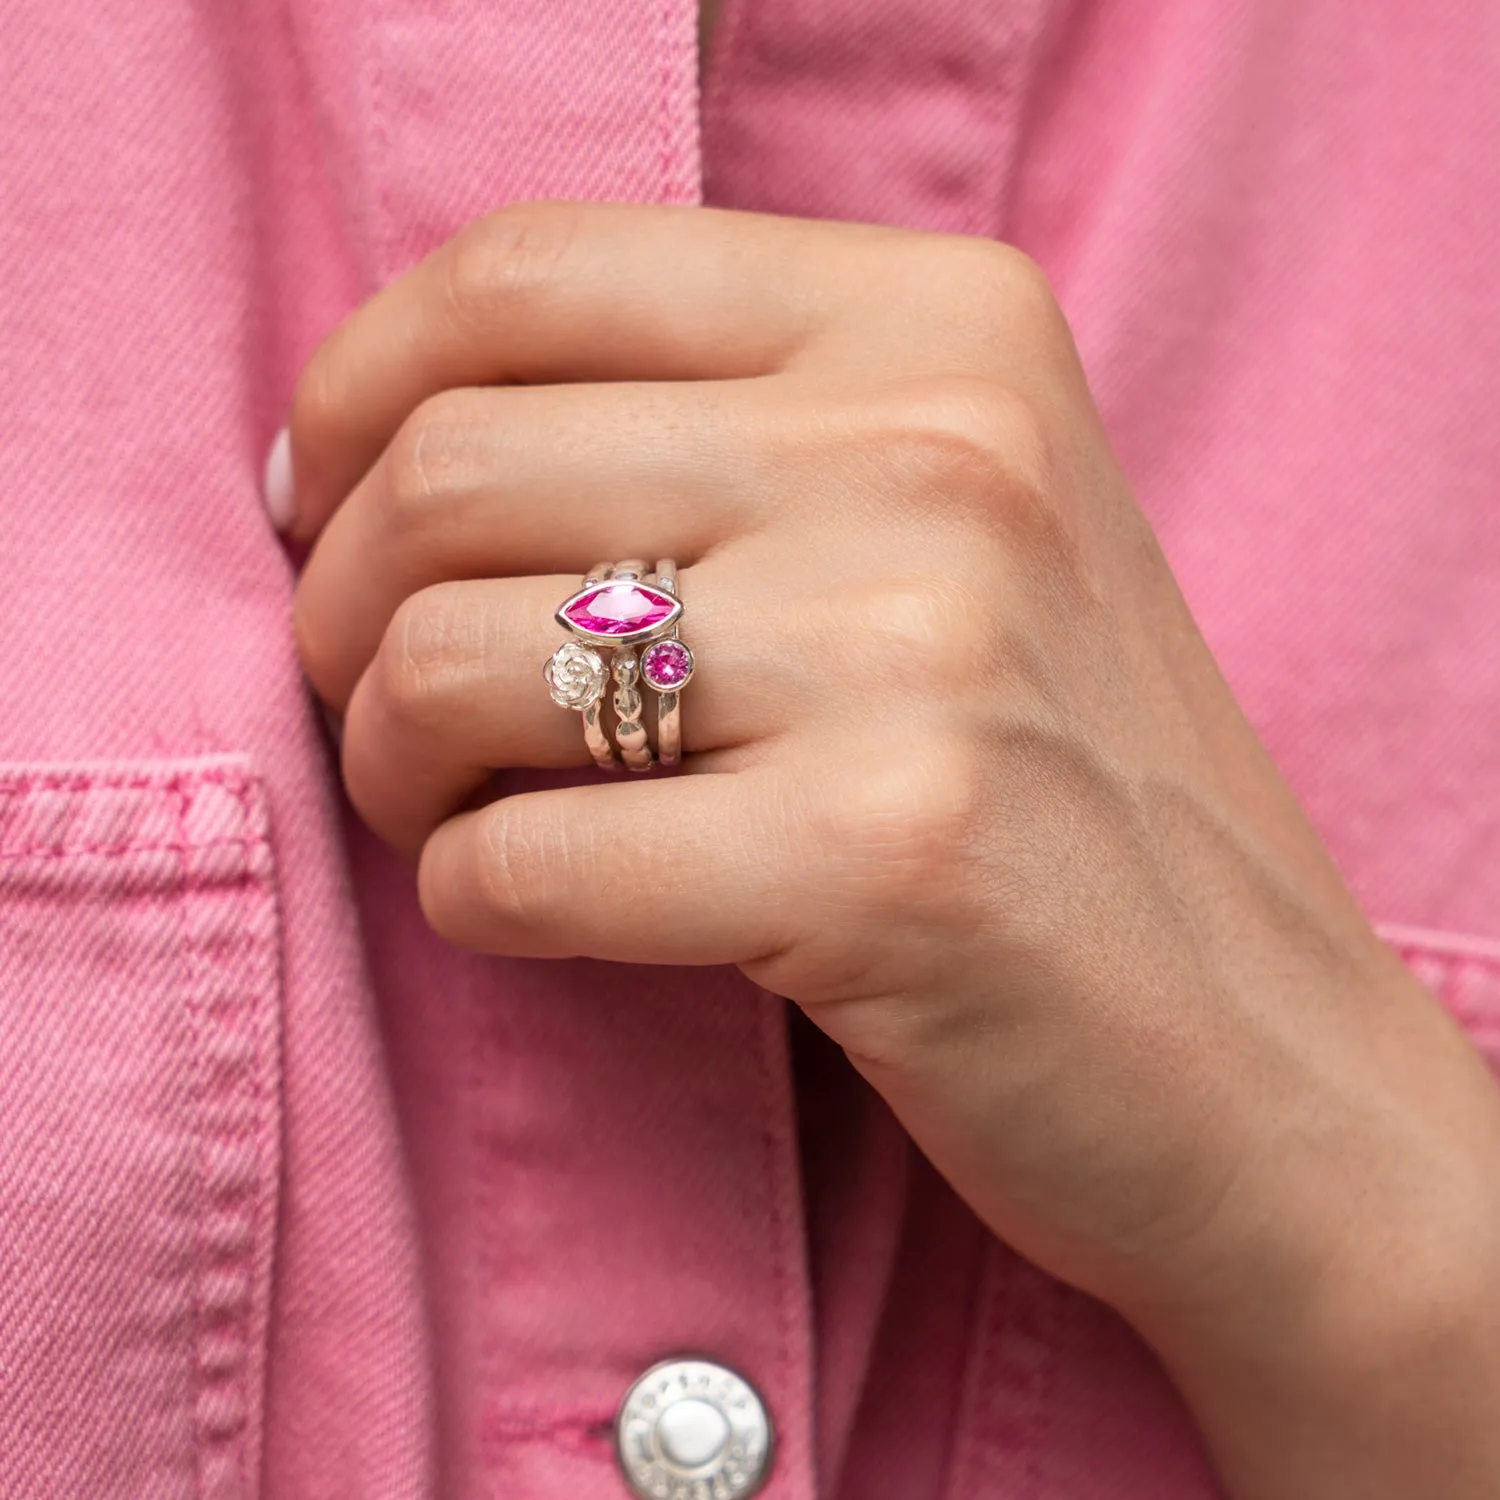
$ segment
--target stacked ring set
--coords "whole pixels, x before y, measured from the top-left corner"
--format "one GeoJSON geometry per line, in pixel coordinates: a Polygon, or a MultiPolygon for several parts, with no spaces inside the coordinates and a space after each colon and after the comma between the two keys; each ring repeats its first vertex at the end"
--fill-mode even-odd
{"type": "Polygon", "coordinates": [[[623,764],[633,771],[645,772],[659,761],[664,766],[677,765],[681,755],[680,692],[694,673],[694,656],[678,635],[684,608],[677,592],[676,564],[663,558],[651,574],[640,559],[597,566],[585,577],[582,588],[559,607],[555,617],[570,637],[545,664],[544,675],[555,703],[582,714],[585,740],[594,761],[605,770],[623,764]],[[653,753],[638,682],[658,694],[657,747],[653,753]],[[605,722],[605,697],[612,678],[613,731],[605,722]]]}

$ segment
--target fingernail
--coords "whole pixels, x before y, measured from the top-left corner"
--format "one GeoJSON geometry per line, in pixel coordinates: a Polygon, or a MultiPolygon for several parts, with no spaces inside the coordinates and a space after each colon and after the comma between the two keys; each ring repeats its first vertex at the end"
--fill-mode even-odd
{"type": "Polygon", "coordinates": [[[283,533],[289,530],[296,518],[296,505],[289,432],[283,427],[277,434],[268,453],[263,476],[263,498],[269,518],[277,531],[283,533]]]}

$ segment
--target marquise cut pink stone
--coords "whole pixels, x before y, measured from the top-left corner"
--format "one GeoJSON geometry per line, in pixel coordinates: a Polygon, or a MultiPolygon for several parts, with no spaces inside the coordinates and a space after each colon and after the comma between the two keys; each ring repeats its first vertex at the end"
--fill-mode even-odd
{"type": "Polygon", "coordinates": [[[570,605],[564,612],[564,617],[577,628],[595,635],[610,636],[625,635],[652,628],[671,617],[675,604],[673,597],[655,589],[636,583],[621,582],[602,585],[570,605]]]}

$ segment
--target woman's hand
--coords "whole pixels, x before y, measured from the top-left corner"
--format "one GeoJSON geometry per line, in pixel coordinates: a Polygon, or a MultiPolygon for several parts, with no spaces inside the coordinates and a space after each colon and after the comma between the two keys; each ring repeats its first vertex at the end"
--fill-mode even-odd
{"type": "Polygon", "coordinates": [[[693,210],[531,204],[479,222],[351,318],[312,360],[294,403],[297,537],[317,540],[297,595],[297,632],[309,679],[343,723],[343,772],[353,803],[378,834],[420,859],[420,896],[433,927],[456,942],[497,953],[738,966],[798,1004],[841,1045],[986,1223],[1028,1257],[1120,1309],[1161,1351],[1195,1408],[1237,1497],[1477,1495],[1500,1483],[1489,1399],[1500,1392],[1500,1113],[1491,1079],[1453,1027],[1376,939],[1225,687],[1106,443],[1063,319],[1034,265],[990,242],[693,210]],[[494,768],[587,766],[579,719],[551,703],[538,669],[562,638],[552,613],[598,558],[675,556],[698,675],[682,699],[687,774],[521,793],[466,811],[494,768]]]}

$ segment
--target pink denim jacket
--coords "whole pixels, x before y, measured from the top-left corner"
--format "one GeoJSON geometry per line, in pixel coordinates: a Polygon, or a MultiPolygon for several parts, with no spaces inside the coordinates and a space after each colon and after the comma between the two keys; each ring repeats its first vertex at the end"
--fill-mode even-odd
{"type": "Polygon", "coordinates": [[[355,302],[487,207],[535,195],[713,202],[1007,237],[1044,263],[1072,319],[1108,425],[1225,670],[1372,914],[1493,1057],[1500,1034],[1500,22],[1466,0],[729,0],[699,114],[691,0],[9,0],[0,11],[0,1430],[3,1497],[620,1500],[609,1423],[629,1381],[663,1355],[698,1350],[750,1376],[771,1406],[779,1450],[767,1500],[1200,1500],[1217,1493],[1184,1412],[1146,1351],[1112,1314],[1015,1260],[941,1185],[838,1056],[735,974],[490,961],[450,951],[423,929],[409,872],[346,816],[288,631],[292,567],[264,519],[256,477],[303,358],[355,302]]]}

